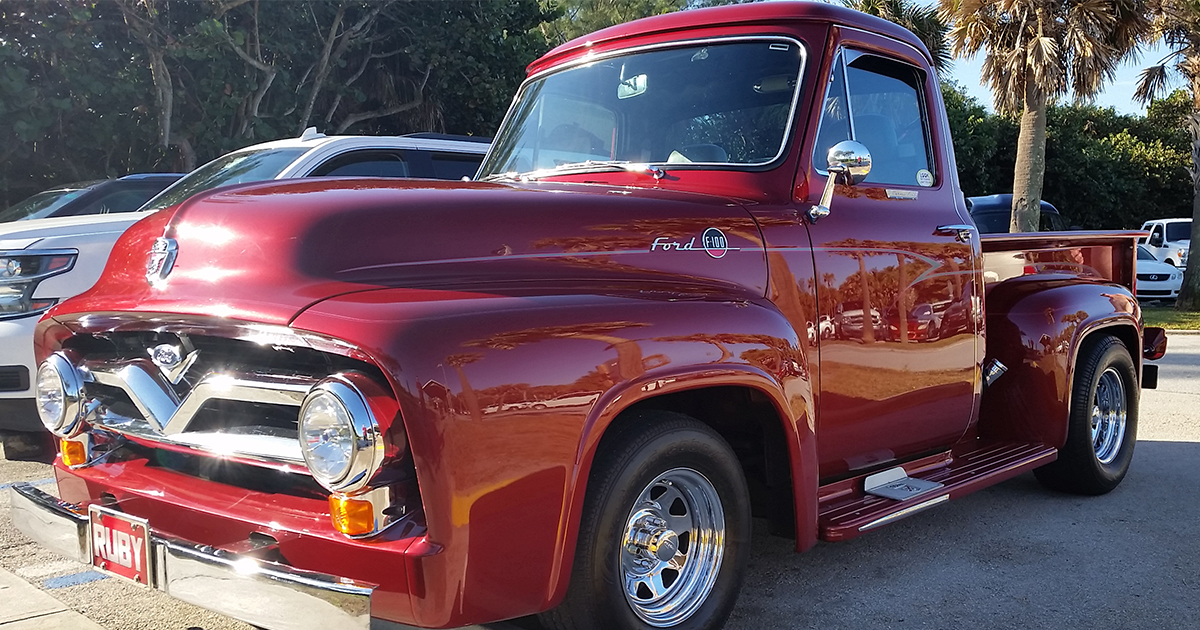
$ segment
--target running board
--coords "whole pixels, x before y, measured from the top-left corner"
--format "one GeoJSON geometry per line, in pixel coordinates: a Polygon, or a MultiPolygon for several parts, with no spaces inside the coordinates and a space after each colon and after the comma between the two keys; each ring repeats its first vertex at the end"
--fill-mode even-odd
{"type": "Polygon", "coordinates": [[[853,538],[864,532],[891,523],[1054,461],[1058,450],[1040,443],[988,442],[975,444],[968,450],[959,450],[947,459],[945,465],[924,468],[913,473],[911,477],[900,467],[862,478],[854,491],[831,493],[829,499],[822,501],[819,507],[819,535],[822,540],[837,541],[853,538]]]}

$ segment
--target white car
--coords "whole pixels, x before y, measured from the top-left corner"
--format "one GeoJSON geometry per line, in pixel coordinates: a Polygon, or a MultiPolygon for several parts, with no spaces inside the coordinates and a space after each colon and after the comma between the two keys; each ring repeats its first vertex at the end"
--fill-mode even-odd
{"type": "Polygon", "coordinates": [[[428,134],[401,136],[326,136],[309,129],[300,137],[255,145],[226,155],[200,167],[161,192],[136,212],[28,220],[0,224],[0,431],[39,431],[43,429],[35,407],[33,383],[37,367],[34,361],[33,334],[39,315],[61,300],[83,292],[96,282],[119,235],[147,214],[179,203],[196,193],[225,185],[275,179],[327,176],[380,177],[416,177],[454,180],[473,177],[490,145],[486,139],[428,134]]]}
{"type": "Polygon", "coordinates": [[[1152,233],[1148,238],[1143,238],[1139,242],[1144,245],[1154,258],[1167,264],[1182,268],[1186,267],[1190,242],[1192,219],[1188,218],[1175,218],[1154,220],[1145,222],[1141,229],[1152,233]]]}
{"type": "Polygon", "coordinates": [[[1145,245],[1139,245],[1137,249],[1136,274],[1136,297],[1140,300],[1144,299],[1163,300],[1176,300],[1181,289],[1183,278],[1183,271],[1173,266],[1157,261],[1150,250],[1145,245]]]}

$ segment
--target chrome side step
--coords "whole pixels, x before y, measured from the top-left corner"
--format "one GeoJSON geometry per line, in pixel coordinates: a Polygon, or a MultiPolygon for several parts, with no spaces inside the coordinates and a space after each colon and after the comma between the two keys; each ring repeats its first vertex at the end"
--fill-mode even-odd
{"type": "Polygon", "coordinates": [[[864,532],[882,526],[933,507],[942,503],[949,501],[949,495],[942,495],[932,499],[906,508],[877,519],[859,527],[857,531],[864,532]]]}

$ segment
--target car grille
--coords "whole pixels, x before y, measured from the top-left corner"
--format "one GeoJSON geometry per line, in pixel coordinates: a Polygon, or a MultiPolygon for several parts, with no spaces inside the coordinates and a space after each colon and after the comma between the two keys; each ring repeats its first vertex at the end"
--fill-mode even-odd
{"type": "Polygon", "coordinates": [[[89,422],[138,440],[171,446],[180,451],[222,456],[252,464],[306,470],[299,448],[297,422],[300,403],[311,386],[324,377],[339,372],[362,372],[384,384],[383,373],[370,363],[280,339],[261,341],[216,336],[156,331],[132,331],[74,335],[63,344],[77,367],[85,374],[86,398],[95,407],[89,422]],[[183,372],[171,372],[151,361],[152,349],[165,345],[181,348],[183,372]]]}
{"type": "Polygon", "coordinates": [[[1140,281],[1163,281],[1167,280],[1171,277],[1166,274],[1137,274],[1137,279],[1140,281]]]}

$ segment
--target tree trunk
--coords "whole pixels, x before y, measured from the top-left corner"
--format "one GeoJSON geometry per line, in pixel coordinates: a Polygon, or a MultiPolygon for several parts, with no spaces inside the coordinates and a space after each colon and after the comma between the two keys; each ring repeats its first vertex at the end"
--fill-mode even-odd
{"type": "Polygon", "coordinates": [[[1043,90],[1030,80],[1027,84],[1018,142],[1013,185],[1012,213],[1009,232],[1037,232],[1040,224],[1040,206],[1045,167],[1047,99],[1043,90]]]}
{"type": "MultiPolygon", "coordinates": [[[[1198,249],[1196,243],[1200,241],[1200,105],[1194,104],[1194,110],[1189,119],[1189,130],[1192,141],[1192,162],[1191,173],[1193,181],[1193,216],[1187,266],[1184,273],[1183,283],[1175,307],[1178,311],[1200,311],[1200,259],[1197,255],[1198,249]]],[[[1192,85],[1194,98],[1200,101],[1200,86],[1192,85]]]]}
{"type": "Polygon", "coordinates": [[[171,122],[173,110],[173,88],[171,76],[165,62],[165,51],[147,45],[147,51],[150,58],[150,65],[152,73],[152,78],[156,91],[157,116],[160,135],[159,145],[165,149],[170,146],[171,130],[171,122]]]}
{"type": "Polygon", "coordinates": [[[316,73],[297,128],[297,135],[301,135],[308,126],[316,100],[318,96],[330,69],[330,63],[334,45],[338,38],[338,34],[346,9],[345,4],[340,4],[330,28],[317,64],[316,73]]]}
{"type": "Polygon", "coordinates": [[[875,339],[874,332],[874,321],[872,315],[873,308],[871,291],[869,279],[865,264],[865,254],[858,255],[860,280],[862,285],[861,290],[862,322],[862,341],[865,343],[874,343],[875,339]]]}

